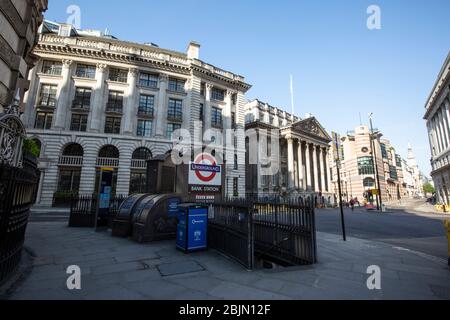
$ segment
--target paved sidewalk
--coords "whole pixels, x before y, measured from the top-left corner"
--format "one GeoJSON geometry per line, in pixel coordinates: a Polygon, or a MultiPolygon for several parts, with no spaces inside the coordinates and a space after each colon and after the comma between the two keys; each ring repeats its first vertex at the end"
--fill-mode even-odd
{"type": "Polygon", "coordinates": [[[34,268],[25,281],[11,294],[10,299],[190,299],[198,300],[211,299],[450,299],[450,269],[444,260],[398,248],[382,243],[351,238],[345,243],[337,236],[324,233],[318,233],[319,263],[313,266],[259,270],[251,272],[212,250],[189,255],[185,255],[175,250],[173,240],[141,245],[126,239],[114,238],[107,233],[96,233],[89,229],[68,229],[65,224],[57,222],[29,223],[25,244],[35,252],[34,268]],[[80,265],[82,272],[81,291],[69,291],[66,287],[66,268],[72,264],[80,265]],[[368,291],[366,283],[368,277],[366,270],[369,265],[379,265],[382,272],[382,290],[368,291]]]}

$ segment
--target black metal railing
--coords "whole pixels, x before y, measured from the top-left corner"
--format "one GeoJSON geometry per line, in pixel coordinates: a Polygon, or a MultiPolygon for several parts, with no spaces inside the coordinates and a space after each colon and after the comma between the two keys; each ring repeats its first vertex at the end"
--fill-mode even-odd
{"type": "Polygon", "coordinates": [[[255,251],[258,258],[263,258],[277,263],[281,265],[304,265],[316,263],[316,241],[315,218],[314,207],[312,203],[288,202],[271,203],[267,202],[254,202],[253,221],[254,225],[255,251]]]}
{"type": "Polygon", "coordinates": [[[250,270],[254,268],[254,239],[252,215],[252,210],[249,203],[234,201],[229,201],[225,202],[217,202],[209,206],[208,241],[208,246],[217,250],[233,258],[250,270]]]}
{"type": "Polygon", "coordinates": [[[22,168],[18,167],[13,167],[4,164],[0,164],[0,284],[8,279],[8,278],[16,269],[20,261],[24,240],[25,233],[29,217],[30,209],[35,199],[39,176],[37,167],[36,158],[28,154],[24,154],[22,164],[22,168]]]}
{"type": "Polygon", "coordinates": [[[267,260],[285,266],[313,264],[317,261],[315,215],[313,202],[293,201],[266,201],[259,199],[248,199],[244,200],[230,200],[209,204],[209,224],[208,239],[210,247],[216,249],[233,258],[249,269],[253,269],[257,260],[267,260]]]}
{"type": "MultiPolygon", "coordinates": [[[[98,199],[98,195],[74,195],[71,199],[69,225],[69,227],[82,227],[91,228],[95,227],[95,223],[98,199]]],[[[127,196],[121,195],[111,197],[108,219],[108,226],[112,227],[112,222],[117,215],[119,211],[120,206],[127,196]]]]}

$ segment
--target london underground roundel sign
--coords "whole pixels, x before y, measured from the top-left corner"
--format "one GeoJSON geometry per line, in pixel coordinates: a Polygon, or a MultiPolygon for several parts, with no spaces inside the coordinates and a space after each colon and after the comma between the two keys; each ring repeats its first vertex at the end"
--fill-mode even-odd
{"type": "Polygon", "coordinates": [[[211,154],[203,153],[197,156],[194,161],[190,163],[189,174],[189,185],[219,186],[221,186],[221,180],[222,169],[220,165],[217,165],[216,159],[211,154]]]}

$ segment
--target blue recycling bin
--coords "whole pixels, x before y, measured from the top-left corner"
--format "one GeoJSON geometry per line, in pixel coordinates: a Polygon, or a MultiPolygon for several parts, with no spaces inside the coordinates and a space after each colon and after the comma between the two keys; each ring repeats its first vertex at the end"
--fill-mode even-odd
{"type": "Polygon", "coordinates": [[[185,253],[207,249],[207,238],[208,216],[208,208],[197,204],[188,203],[179,205],[179,223],[177,227],[177,240],[176,244],[177,248],[185,253]]]}

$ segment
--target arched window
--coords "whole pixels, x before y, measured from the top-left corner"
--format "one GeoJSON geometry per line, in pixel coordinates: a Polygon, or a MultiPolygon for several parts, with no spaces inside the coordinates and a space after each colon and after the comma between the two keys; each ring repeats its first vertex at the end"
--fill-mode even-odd
{"type": "Polygon", "coordinates": [[[119,151],[116,147],[111,145],[107,145],[107,146],[102,147],[99,152],[99,158],[119,158],[119,151]]]}
{"type": "Polygon", "coordinates": [[[365,178],[363,181],[364,188],[371,188],[375,187],[375,180],[373,178],[367,177],[369,178],[365,178]]]}
{"type": "Polygon", "coordinates": [[[133,152],[132,159],[137,160],[148,160],[152,158],[152,155],[150,150],[144,147],[142,147],[137,149],[133,152]]]}
{"type": "Polygon", "coordinates": [[[73,143],[66,146],[63,151],[63,156],[77,156],[82,157],[84,153],[83,148],[82,146],[76,143],[73,143]]]}
{"type": "Polygon", "coordinates": [[[84,151],[82,146],[76,143],[71,143],[63,148],[62,155],[59,159],[59,173],[58,186],[57,191],[54,196],[55,200],[55,203],[59,203],[62,205],[67,205],[67,202],[71,195],[78,193],[80,187],[81,171],[83,160],[84,151]]]}
{"type": "Polygon", "coordinates": [[[136,149],[133,153],[132,158],[132,169],[130,179],[130,194],[140,193],[144,193],[146,191],[147,181],[147,174],[146,170],[147,166],[147,160],[150,160],[152,157],[151,151],[144,147],[136,149]]]}

